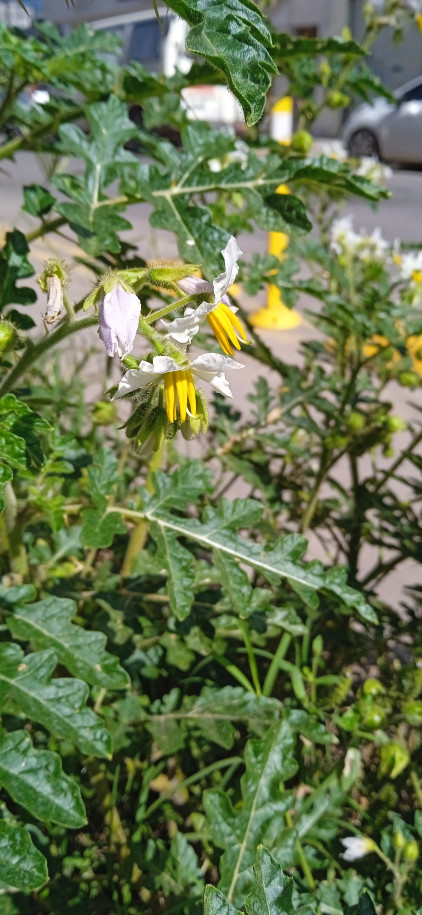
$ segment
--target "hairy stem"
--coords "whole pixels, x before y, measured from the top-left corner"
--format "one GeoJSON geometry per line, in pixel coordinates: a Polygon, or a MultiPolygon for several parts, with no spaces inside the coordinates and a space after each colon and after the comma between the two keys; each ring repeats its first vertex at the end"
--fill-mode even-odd
{"type": "Polygon", "coordinates": [[[88,317],[78,321],[75,321],[71,323],[67,320],[63,323],[51,334],[43,338],[37,343],[29,343],[24,352],[15,366],[9,373],[0,385],[0,396],[2,396],[10,391],[26,371],[30,367],[46,352],[59,343],[68,336],[80,330],[96,325],[98,321],[97,317],[88,317]]]}

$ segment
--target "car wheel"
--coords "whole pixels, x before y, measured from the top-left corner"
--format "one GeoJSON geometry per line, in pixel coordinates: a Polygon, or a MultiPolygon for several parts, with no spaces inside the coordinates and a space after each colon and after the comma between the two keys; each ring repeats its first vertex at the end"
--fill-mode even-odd
{"type": "Polygon", "coordinates": [[[356,158],[367,157],[378,159],[381,157],[377,140],[374,134],[368,128],[363,128],[358,130],[349,138],[348,149],[351,156],[356,158]]]}

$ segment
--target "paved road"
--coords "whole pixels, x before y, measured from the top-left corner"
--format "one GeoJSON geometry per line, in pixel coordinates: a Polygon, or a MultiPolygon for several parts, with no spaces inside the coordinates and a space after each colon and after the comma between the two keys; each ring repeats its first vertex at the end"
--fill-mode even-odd
{"type": "MultiPolygon", "coordinates": [[[[352,200],[347,208],[354,216],[355,229],[365,228],[371,230],[379,225],[384,235],[390,242],[397,238],[422,244],[422,171],[396,171],[389,183],[393,198],[381,203],[376,210],[363,200],[352,200]]],[[[29,154],[18,154],[15,163],[2,163],[0,173],[0,234],[15,224],[25,232],[31,231],[35,224],[31,217],[21,211],[22,185],[37,181],[45,185],[45,170],[49,164],[47,159],[40,160],[29,154]]],[[[138,245],[143,257],[149,259],[178,257],[173,234],[149,227],[149,208],[140,204],[130,210],[134,228],[127,236],[138,245]]],[[[300,359],[299,350],[302,340],[314,337],[315,331],[308,323],[304,322],[294,331],[262,332],[264,341],[286,361],[296,362],[300,359]]],[[[31,259],[37,269],[41,269],[44,260],[52,254],[68,260],[79,251],[70,232],[64,236],[36,240],[31,246],[31,259]]],[[[247,411],[249,407],[247,397],[259,372],[256,361],[241,353],[247,370],[241,373],[233,373],[231,380],[234,397],[247,411]]],[[[385,591],[389,598],[398,600],[404,584],[422,581],[422,571],[412,563],[407,563],[396,573],[389,577],[385,591]]],[[[91,289],[92,275],[81,265],[76,265],[72,273],[71,297],[76,301],[91,289]]],[[[262,253],[266,252],[267,238],[266,233],[258,231],[239,236],[239,243],[247,258],[255,252],[262,253]]],[[[97,356],[90,360],[90,376],[96,378],[96,382],[91,384],[89,390],[93,400],[103,393],[102,377],[97,356]]],[[[397,410],[406,416],[409,412],[403,390],[393,392],[397,410]]],[[[242,299],[245,309],[252,310],[265,304],[265,296],[263,292],[255,301],[243,295],[242,299]]],[[[91,346],[97,335],[90,331],[85,334],[85,346],[91,346]]],[[[42,302],[31,310],[33,315],[37,313],[41,327],[42,302]]],[[[318,546],[311,541],[311,554],[320,555],[318,546]]],[[[80,348],[75,339],[72,343],[72,352],[80,348]]],[[[243,494],[240,488],[236,495],[243,494]]]]}

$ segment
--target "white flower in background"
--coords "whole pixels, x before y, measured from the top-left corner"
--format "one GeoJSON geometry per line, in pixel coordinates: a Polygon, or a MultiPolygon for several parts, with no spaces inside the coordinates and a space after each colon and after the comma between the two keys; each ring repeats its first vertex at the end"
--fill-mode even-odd
{"type": "Polygon", "coordinates": [[[218,392],[228,397],[233,397],[224,371],[244,368],[232,359],[218,354],[206,353],[183,366],[177,363],[171,356],[155,356],[151,362],[141,361],[138,369],[131,369],[124,375],[112,400],[118,399],[128,394],[143,389],[150,384],[157,385],[164,381],[164,391],[167,415],[169,422],[176,422],[178,409],[181,422],[185,421],[187,413],[194,416],[196,412],[196,398],[194,382],[196,378],[207,382],[218,392]]]}
{"type": "Polygon", "coordinates": [[[183,317],[175,319],[171,322],[162,322],[168,330],[166,337],[176,343],[185,345],[191,342],[203,322],[207,320],[223,350],[228,355],[233,355],[233,348],[240,350],[239,340],[247,341],[244,329],[236,313],[237,309],[232,306],[226,292],[236,279],[239,267],[237,261],[242,253],[233,235],[222,252],[225,264],[225,271],[216,278],[211,284],[204,280],[191,276],[186,277],[177,283],[186,294],[195,294],[199,293],[212,294],[213,298],[211,302],[202,302],[196,309],[186,308],[183,317]]]}
{"type": "Polygon", "coordinates": [[[401,255],[397,253],[394,259],[399,268],[399,275],[401,279],[418,285],[422,283],[422,250],[415,253],[409,252],[401,255]]]}
{"type": "Polygon", "coordinates": [[[331,237],[330,246],[333,251],[338,254],[342,254],[346,250],[353,251],[358,247],[361,242],[361,236],[356,233],[353,228],[353,221],[351,216],[346,216],[335,220],[332,225],[330,235],[331,237]]]}
{"type": "Polygon", "coordinates": [[[377,847],[375,842],[368,837],[360,836],[350,836],[340,840],[343,845],[346,849],[342,856],[347,861],[351,862],[361,858],[375,850],[377,847]]]}
{"type": "Polygon", "coordinates": [[[330,158],[335,159],[339,161],[345,161],[348,157],[348,153],[341,141],[333,140],[332,142],[323,144],[322,149],[322,154],[330,158]]]}
{"type": "Polygon", "coordinates": [[[372,157],[362,157],[355,173],[358,176],[363,177],[375,184],[380,185],[384,185],[392,178],[393,172],[391,168],[372,157]]]}
{"type": "Polygon", "coordinates": [[[249,148],[243,140],[236,139],[234,149],[229,151],[220,158],[208,159],[208,166],[211,172],[218,172],[233,162],[239,162],[243,170],[246,167],[249,154],[249,148]]]}
{"type": "Polygon", "coordinates": [[[371,234],[366,234],[364,230],[359,233],[354,232],[352,217],[346,216],[334,221],[331,228],[331,236],[330,247],[336,254],[341,255],[347,253],[354,255],[358,255],[362,260],[367,261],[372,259],[385,260],[387,254],[390,250],[390,244],[383,237],[379,228],[375,228],[371,234]]]}
{"type": "Polygon", "coordinates": [[[138,328],[141,309],[141,302],[137,296],[124,290],[122,286],[118,283],[111,291],[104,294],[99,304],[99,324],[98,333],[105,346],[107,353],[111,358],[117,353],[121,358],[132,351],[134,341],[138,328]]]}
{"type": "Polygon", "coordinates": [[[363,253],[366,259],[374,258],[383,259],[387,251],[390,251],[390,243],[382,236],[380,228],[377,226],[369,236],[362,236],[362,240],[366,249],[363,253]]]}

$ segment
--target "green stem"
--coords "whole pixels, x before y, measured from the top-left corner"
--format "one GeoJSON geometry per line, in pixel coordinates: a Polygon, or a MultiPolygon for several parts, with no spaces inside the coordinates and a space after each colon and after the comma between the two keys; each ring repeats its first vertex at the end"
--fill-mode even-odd
{"type": "Polygon", "coordinates": [[[374,494],[378,492],[390,478],[391,478],[402,462],[406,460],[408,456],[422,440],[422,431],[415,436],[406,450],[399,455],[396,460],[378,481],[377,485],[373,489],[374,494]]]}
{"type": "Polygon", "coordinates": [[[411,770],[411,779],[417,798],[419,806],[422,811],[422,787],[418,776],[415,770],[411,770]]]}
{"type": "Polygon", "coordinates": [[[75,321],[76,317],[74,309],[65,291],[63,289],[63,303],[70,323],[75,321]]]}
{"type": "Polygon", "coordinates": [[[202,301],[204,297],[202,293],[200,296],[196,295],[187,295],[176,301],[156,311],[151,312],[142,320],[146,324],[150,324],[157,321],[163,317],[169,314],[173,311],[201,297],[202,301]]]}
{"type": "Polygon", "coordinates": [[[253,647],[250,636],[250,630],[247,621],[243,619],[239,619],[239,627],[242,632],[248,656],[249,664],[253,682],[257,696],[262,694],[259,678],[258,669],[253,647]]]}
{"type": "Polygon", "coordinates": [[[139,320],[139,330],[149,341],[154,347],[157,353],[160,355],[164,352],[164,346],[162,342],[162,337],[150,326],[147,318],[141,317],[139,320]]]}
{"type": "Polygon", "coordinates": [[[245,675],[243,673],[236,665],[229,661],[223,656],[219,654],[213,653],[212,657],[222,666],[226,669],[228,673],[232,675],[248,692],[254,693],[255,691],[245,675]]]}
{"type": "Polygon", "coordinates": [[[178,791],[182,788],[186,788],[205,778],[214,772],[227,766],[239,765],[243,763],[243,758],[239,756],[229,757],[223,760],[219,760],[205,767],[196,773],[173,786],[169,791],[164,793],[149,806],[145,812],[145,819],[149,819],[152,813],[165,801],[169,799],[178,791]]]}
{"type": "Polygon", "coordinates": [[[26,241],[29,243],[39,238],[39,237],[43,237],[47,234],[55,231],[67,222],[64,217],[58,217],[55,219],[53,219],[48,222],[44,222],[36,229],[26,234],[26,241]]]}
{"type": "Polygon", "coordinates": [[[13,573],[25,579],[29,574],[29,568],[27,554],[23,538],[23,532],[19,523],[18,516],[18,510],[16,497],[11,483],[7,482],[4,487],[3,493],[4,501],[4,514],[5,530],[10,561],[10,566],[13,573]]]}
{"type": "Polygon", "coordinates": [[[0,385],[0,396],[2,396],[11,390],[17,381],[33,363],[34,363],[46,352],[71,334],[89,327],[96,325],[98,321],[97,317],[88,317],[81,320],[70,323],[66,321],[58,327],[55,331],[38,342],[34,344],[30,343],[17,363],[0,385]]]}
{"type": "MultiPolygon", "coordinates": [[[[295,846],[306,881],[310,890],[314,892],[316,888],[316,885],[301,843],[298,836],[295,841],[295,846]]],[[[286,813],[286,821],[289,828],[295,829],[292,817],[290,813],[286,813]]]]}
{"type": "Polygon", "coordinates": [[[320,468],[317,475],[313,489],[310,496],[310,499],[302,517],[301,532],[305,533],[310,526],[317,506],[320,488],[325,479],[328,472],[331,466],[331,461],[325,449],[322,450],[321,461],[320,468]]]}
{"type": "Polygon", "coordinates": [[[281,638],[275,654],[268,670],[262,690],[262,695],[268,697],[272,695],[273,689],[280,670],[280,661],[284,660],[292,640],[292,636],[288,632],[284,632],[281,638]]]}

